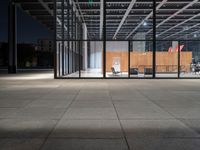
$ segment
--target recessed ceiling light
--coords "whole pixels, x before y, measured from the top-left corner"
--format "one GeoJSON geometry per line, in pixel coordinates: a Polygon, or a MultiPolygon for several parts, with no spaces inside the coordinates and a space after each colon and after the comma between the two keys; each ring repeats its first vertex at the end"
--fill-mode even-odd
{"type": "Polygon", "coordinates": [[[146,21],[144,21],[143,24],[143,26],[147,26],[148,25],[146,21]]]}

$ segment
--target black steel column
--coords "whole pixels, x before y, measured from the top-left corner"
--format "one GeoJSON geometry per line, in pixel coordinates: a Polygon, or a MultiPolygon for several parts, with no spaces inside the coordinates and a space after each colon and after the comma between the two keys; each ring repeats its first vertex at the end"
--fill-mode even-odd
{"type": "Polygon", "coordinates": [[[71,40],[72,45],[71,49],[72,53],[71,60],[72,58],[72,65],[71,63],[72,67],[71,65],[72,69],[72,73],[74,73],[74,62],[73,64],[74,58],[73,60],[74,52],[74,15],[73,6],[71,5],[72,6],[71,13],[72,11],[71,22],[71,26],[72,32],[71,30],[72,36],[71,34],[72,42],[71,40]]]}
{"type": "Polygon", "coordinates": [[[54,0],[54,46],[53,44],[54,48],[54,77],[56,80],[57,76],[57,11],[56,13],[57,9],[57,4],[56,0],[54,0]]]}
{"type": "Polygon", "coordinates": [[[59,44],[58,49],[58,75],[60,78],[61,74],[61,70],[60,72],[61,64],[61,59],[60,55],[61,51],[61,42],[59,40],[59,42],[58,46],[59,44]]]}
{"type": "Polygon", "coordinates": [[[65,53],[64,52],[65,48],[64,41],[64,35],[65,31],[64,26],[65,26],[64,21],[64,0],[62,0],[61,11],[62,9],[61,13],[62,13],[61,17],[62,15],[62,22],[61,20],[62,24],[61,26],[62,36],[62,48],[61,53],[62,55],[61,59],[62,57],[62,76],[66,75],[65,74],[65,69],[64,64],[65,60],[64,62],[65,56],[64,58],[65,53]]]}
{"type": "Polygon", "coordinates": [[[81,21],[80,24],[80,41],[81,39],[80,48],[80,59],[81,57],[80,62],[80,71],[79,69],[80,73],[80,78],[81,76],[81,71],[83,68],[83,42],[84,44],[83,39],[83,25],[81,21]]]}
{"type": "Polygon", "coordinates": [[[79,71],[79,78],[81,78],[81,46],[80,45],[82,41],[78,41],[78,49],[79,47],[78,51],[79,55],[78,54],[79,58],[79,69],[78,67],[79,71]]]}
{"type": "Polygon", "coordinates": [[[15,2],[12,0],[10,0],[9,5],[9,9],[8,7],[9,12],[8,25],[8,39],[9,51],[9,55],[8,59],[9,57],[8,66],[8,73],[17,73],[17,13],[15,2]]]}
{"type": "Polygon", "coordinates": [[[130,54],[132,46],[131,41],[128,41],[128,78],[130,78],[130,54]]]}
{"type": "Polygon", "coordinates": [[[154,0],[153,3],[153,78],[157,77],[156,76],[156,1],[154,0]]]}
{"type": "Polygon", "coordinates": [[[76,61],[76,56],[77,58],[76,53],[77,44],[76,46],[77,43],[76,41],[77,39],[75,38],[77,38],[76,34],[77,34],[76,26],[77,24],[76,11],[75,13],[75,19],[74,17],[75,20],[74,29],[75,27],[74,32],[75,40],[74,45],[75,43],[74,48],[75,52],[74,57],[75,55],[74,60],[75,64],[74,65],[75,69],[74,70],[76,73],[77,69],[76,64],[77,66],[76,61]]]}
{"type": "Polygon", "coordinates": [[[180,41],[178,41],[178,78],[180,78],[180,74],[181,70],[179,69],[181,69],[180,62],[180,41]]]}
{"type": "Polygon", "coordinates": [[[103,78],[106,78],[106,0],[103,0],[103,78]]]}
{"type": "Polygon", "coordinates": [[[69,67],[70,60],[69,62],[70,56],[69,58],[70,52],[70,40],[69,42],[70,36],[70,5],[69,0],[67,2],[67,47],[68,61],[68,66],[67,64],[68,69],[66,70],[68,70],[67,74],[71,73],[70,72],[70,68],[69,70],[70,66],[69,67]]]}

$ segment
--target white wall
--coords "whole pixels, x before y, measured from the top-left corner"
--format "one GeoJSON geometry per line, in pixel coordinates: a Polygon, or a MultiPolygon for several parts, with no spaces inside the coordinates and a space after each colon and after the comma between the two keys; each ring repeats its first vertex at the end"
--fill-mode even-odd
{"type": "MultiPolygon", "coordinates": [[[[87,42],[83,42],[83,68],[85,71],[88,67],[87,60],[88,62],[87,53],[87,42]]],[[[84,40],[87,39],[87,28],[85,23],[83,23],[83,38],[84,40]]]]}
{"type": "MultiPolygon", "coordinates": [[[[133,41],[132,45],[133,43],[133,51],[141,52],[145,52],[146,46],[146,41],[133,41]]],[[[138,34],[137,32],[133,38],[133,40],[145,40],[146,36],[146,33],[142,32],[138,32],[138,34]]]]}
{"type": "Polygon", "coordinates": [[[102,58],[103,52],[102,54],[103,50],[103,42],[91,42],[90,45],[90,68],[93,68],[98,69],[102,68],[102,58]]]}
{"type": "Polygon", "coordinates": [[[124,41],[113,41],[115,42],[111,41],[113,42],[109,41],[111,42],[106,42],[106,50],[109,51],[127,51],[128,53],[128,42],[124,41]]]}
{"type": "MultiPolygon", "coordinates": [[[[90,45],[90,68],[93,68],[98,69],[102,68],[102,63],[103,63],[102,61],[103,57],[102,59],[103,51],[103,42],[97,41],[99,42],[91,42],[90,45]]],[[[120,41],[116,41],[112,42],[106,42],[106,50],[109,51],[124,51],[128,52],[128,42],[120,41]]]]}

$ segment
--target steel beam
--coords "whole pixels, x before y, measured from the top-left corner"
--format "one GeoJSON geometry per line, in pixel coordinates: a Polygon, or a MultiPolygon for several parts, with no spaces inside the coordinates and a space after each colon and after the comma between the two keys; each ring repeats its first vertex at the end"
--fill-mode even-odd
{"type": "Polygon", "coordinates": [[[175,25],[176,26],[173,26],[170,28],[156,35],[159,36],[177,27],[195,18],[200,16],[200,13],[197,14],[187,19],[180,23],[175,25]]]}
{"type": "Polygon", "coordinates": [[[132,9],[132,8],[134,5],[136,1],[137,0],[132,0],[129,5],[128,10],[127,8],[126,12],[123,17],[115,33],[113,37],[113,39],[115,39],[117,35],[125,21],[132,9]]]}
{"type": "MultiPolygon", "coordinates": [[[[128,39],[138,28],[142,25],[144,21],[149,19],[153,14],[153,10],[149,15],[146,16],[144,20],[141,20],[143,21],[139,23],[137,27],[133,29],[133,31],[129,33],[127,37],[124,39],[128,39]]],[[[156,10],[160,9],[160,6],[161,8],[163,4],[164,5],[167,1],[168,0],[163,0],[156,8],[156,10]]]]}
{"type": "Polygon", "coordinates": [[[170,35],[165,37],[164,39],[167,39],[168,38],[176,35],[184,32],[196,27],[200,26],[200,23],[194,25],[190,27],[189,27],[186,29],[184,29],[178,32],[173,33],[175,34],[170,34],[170,35]]]}
{"type": "MultiPolygon", "coordinates": [[[[178,11],[171,15],[160,23],[156,25],[156,29],[157,28],[163,24],[171,19],[176,16],[180,13],[182,12],[197,2],[199,1],[197,0],[192,0],[194,1],[190,2],[185,6],[181,9],[178,9],[178,11]]],[[[152,29],[150,30],[145,34],[151,33],[150,32],[154,29],[152,29]]]]}

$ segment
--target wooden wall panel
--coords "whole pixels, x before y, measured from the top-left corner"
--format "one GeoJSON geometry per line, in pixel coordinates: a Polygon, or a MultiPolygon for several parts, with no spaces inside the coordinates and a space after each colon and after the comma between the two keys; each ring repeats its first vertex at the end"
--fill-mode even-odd
{"type": "Polygon", "coordinates": [[[190,65],[192,62],[192,52],[181,52],[180,59],[181,71],[184,72],[190,72],[190,65]]]}
{"type": "Polygon", "coordinates": [[[159,72],[178,72],[178,53],[176,52],[156,52],[156,71],[159,72]]]}
{"type": "MultiPolygon", "coordinates": [[[[178,70],[178,52],[156,52],[156,71],[159,72],[177,72],[178,70]]],[[[140,71],[138,72],[144,72],[144,68],[152,68],[152,52],[131,52],[130,55],[130,68],[136,68],[140,71]]],[[[115,52],[111,51],[107,51],[106,54],[106,70],[107,72],[111,72],[111,68],[113,64],[113,58],[115,57],[119,57],[120,59],[120,67],[122,72],[128,72],[128,51],[126,52],[121,52],[117,51],[115,52]]],[[[192,52],[181,52],[180,56],[181,58],[181,63],[180,61],[181,67],[181,71],[188,72],[190,71],[190,64],[192,61],[192,52]]]]}
{"type": "Polygon", "coordinates": [[[118,52],[120,51],[114,52],[109,51],[107,52],[106,53],[106,72],[111,72],[111,68],[113,64],[113,59],[117,57],[120,58],[120,68],[122,69],[119,69],[123,72],[127,72],[128,70],[128,52],[118,52]]]}

